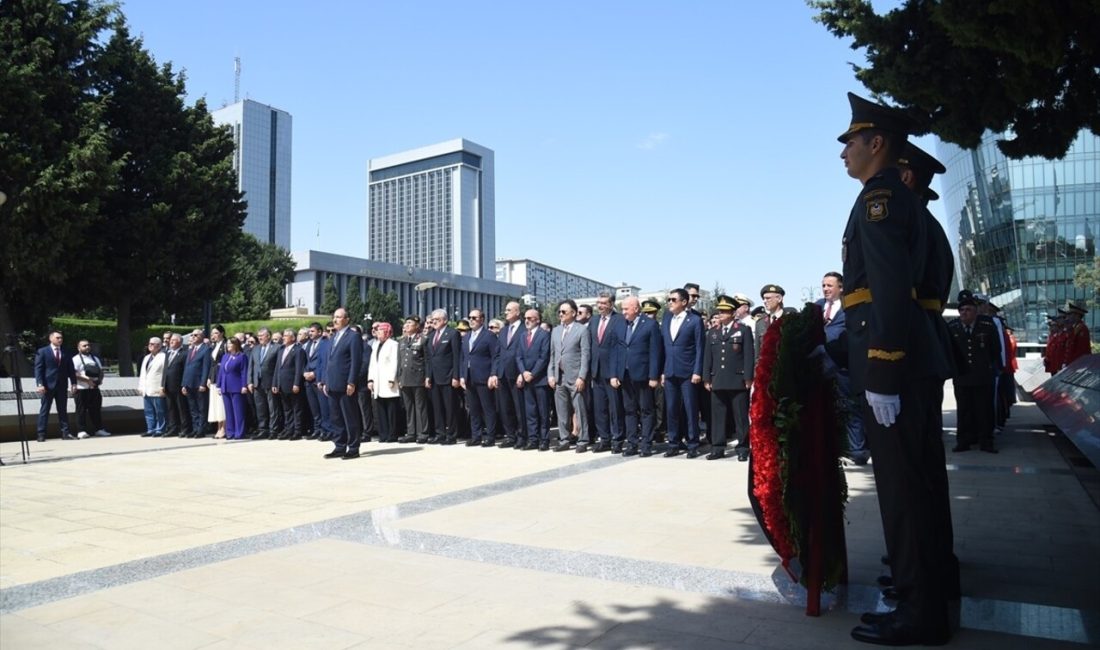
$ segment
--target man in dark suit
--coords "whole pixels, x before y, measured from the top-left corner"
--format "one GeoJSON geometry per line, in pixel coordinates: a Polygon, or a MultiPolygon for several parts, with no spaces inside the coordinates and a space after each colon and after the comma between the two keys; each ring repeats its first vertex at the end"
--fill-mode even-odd
{"type": "Polygon", "coordinates": [[[517,384],[519,373],[516,357],[520,350],[524,331],[519,302],[508,302],[505,308],[505,323],[498,335],[498,344],[499,352],[489,386],[495,386],[500,417],[498,421],[503,432],[502,448],[513,447],[523,448],[527,441],[525,418],[524,396],[517,384]]]}
{"type": "Polygon", "coordinates": [[[597,314],[588,327],[591,355],[590,378],[593,422],[599,441],[593,452],[610,451],[621,454],[624,440],[623,408],[622,395],[619,389],[609,382],[613,375],[611,357],[617,346],[617,334],[622,316],[615,312],[612,293],[605,291],[597,296],[597,314]]]}
{"type": "Polygon", "coordinates": [[[186,396],[182,393],[184,369],[186,364],[185,353],[182,347],[182,337],[178,334],[169,334],[169,342],[165,362],[163,377],[163,390],[167,406],[166,424],[163,437],[177,436],[185,437],[191,433],[191,419],[189,406],[186,396]]]}
{"type": "Polygon", "coordinates": [[[191,341],[186,354],[186,360],[184,368],[182,394],[186,396],[189,409],[190,421],[190,431],[181,435],[181,437],[204,438],[207,415],[207,389],[206,382],[209,376],[211,359],[209,347],[203,342],[203,333],[199,330],[194,330],[190,336],[191,341]]]}
{"type": "Polygon", "coordinates": [[[314,322],[309,326],[309,335],[310,339],[305,348],[306,363],[303,375],[305,382],[305,392],[313,420],[313,432],[310,439],[328,440],[332,432],[329,415],[329,400],[321,391],[320,387],[324,380],[326,364],[330,345],[329,339],[324,336],[324,329],[320,323],[314,322]]]}
{"type": "Polygon", "coordinates": [[[49,413],[52,404],[56,403],[61,436],[65,440],[75,439],[70,431],[67,410],[67,401],[71,386],[76,385],[75,369],[70,356],[62,350],[63,334],[58,330],[52,330],[49,334],[49,345],[40,348],[36,353],[34,367],[37,393],[41,396],[40,408],[37,423],[37,439],[40,443],[45,441],[49,413]]]}
{"type": "Polygon", "coordinates": [[[465,446],[477,446],[490,447],[494,446],[497,426],[497,414],[495,394],[488,382],[492,377],[499,350],[499,343],[497,337],[484,327],[485,319],[483,310],[472,308],[468,317],[471,327],[462,342],[462,353],[460,383],[465,391],[471,426],[471,435],[465,446]]]}
{"type": "Polygon", "coordinates": [[[429,320],[431,329],[428,333],[426,389],[428,388],[432,404],[435,434],[427,441],[431,444],[454,444],[457,436],[456,419],[457,398],[455,392],[460,386],[461,338],[455,330],[448,326],[446,310],[438,309],[431,313],[429,320]]]}
{"type": "Polygon", "coordinates": [[[524,321],[525,330],[516,336],[521,338],[515,360],[518,372],[516,383],[525,401],[526,429],[527,444],[524,449],[531,450],[537,448],[541,451],[549,451],[549,427],[551,403],[551,395],[547,380],[547,373],[550,357],[550,334],[540,327],[541,319],[539,311],[535,309],[530,309],[525,312],[524,321]]]}
{"type": "Polygon", "coordinates": [[[708,331],[706,337],[703,371],[703,383],[710,394],[713,428],[711,432],[711,452],[707,455],[708,460],[723,459],[729,431],[733,430],[737,438],[736,452],[739,461],[747,461],[749,453],[748,429],[749,425],[748,409],[749,391],[752,385],[755,361],[753,332],[739,320],[748,312],[749,301],[743,297],[721,295],[716,298],[719,327],[708,331]]]}
{"type": "Polygon", "coordinates": [[[302,408],[302,391],[305,362],[305,355],[301,346],[297,343],[295,329],[286,329],[283,333],[283,347],[278,353],[276,373],[272,392],[279,399],[283,416],[283,428],[277,437],[281,440],[300,440],[305,426],[305,415],[302,408]]]}
{"type": "Polygon", "coordinates": [[[642,455],[646,457],[651,456],[656,417],[654,394],[662,372],[660,362],[662,345],[661,332],[655,320],[641,316],[638,297],[629,296],[622,301],[623,317],[616,322],[615,343],[611,356],[610,386],[621,393],[623,404],[622,418],[625,443],[624,456],[642,455]]]}
{"type": "MultiPolygon", "coordinates": [[[[851,394],[851,381],[847,368],[839,368],[836,377],[837,389],[840,394],[840,400],[846,407],[846,419],[849,442],[848,458],[857,465],[864,465],[869,461],[870,455],[863,428],[863,422],[858,403],[851,394]]],[[[823,298],[815,301],[822,309],[826,342],[837,340],[845,330],[846,320],[842,304],[843,284],[843,276],[838,272],[829,272],[823,277],[822,286],[823,298]]]]}
{"type": "Polygon", "coordinates": [[[957,452],[967,451],[976,443],[984,452],[997,453],[993,440],[994,414],[994,379],[1001,371],[1001,338],[991,319],[979,316],[975,299],[969,291],[964,290],[959,294],[958,305],[959,317],[947,325],[954,344],[957,357],[965,363],[954,383],[958,420],[956,444],[952,451],[957,452]]]}
{"type": "Polygon", "coordinates": [[[768,284],[761,289],[760,293],[763,303],[764,313],[756,322],[754,339],[755,355],[759,357],[762,342],[765,332],[771,324],[777,321],[785,314],[796,312],[794,308],[785,308],[783,302],[785,295],[785,291],[781,286],[774,284],[768,284]]]}
{"type": "Polygon", "coordinates": [[[858,641],[886,645],[945,644],[950,638],[947,601],[950,567],[946,557],[944,521],[950,522],[941,440],[935,430],[939,406],[934,402],[935,386],[951,373],[945,351],[913,291],[924,277],[929,247],[928,227],[918,198],[902,183],[897,165],[909,134],[915,127],[910,117],[899,111],[869,102],[849,93],[852,115],[850,127],[838,137],[848,175],[860,181],[862,187],[850,213],[843,236],[846,328],[844,339],[853,394],[861,397],[866,435],[874,458],[873,466],[888,554],[899,599],[898,609],[885,615],[865,614],[851,634],[858,641]]]}
{"type": "Polygon", "coordinates": [[[264,327],[257,331],[257,345],[253,347],[249,369],[249,391],[253,394],[257,418],[257,429],[253,439],[274,439],[281,427],[281,409],[273,392],[276,365],[279,347],[272,343],[272,334],[268,328],[264,327]]]}
{"type": "Polygon", "coordinates": [[[687,456],[695,459],[699,454],[699,426],[695,386],[702,381],[702,372],[704,345],[704,325],[701,318],[688,309],[688,294],[684,289],[672,289],[667,296],[668,307],[661,326],[665,356],[664,370],[661,383],[665,388],[669,449],[665,452],[665,457],[673,457],[679,454],[682,434],[686,435],[687,456]],[[686,422],[686,434],[682,431],[686,422]]]}
{"type": "Polygon", "coordinates": [[[357,398],[357,383],[361,377],[363,341],[349,326],[349,319],[346,309],[341,307],[333,313],[334,332],[327,362],[323,389],[330,402],[330,415],[334,431],[334,449],[323,457],[328,458],[354,459],[359,457],[361,429],[361,415],[357,398]]]}

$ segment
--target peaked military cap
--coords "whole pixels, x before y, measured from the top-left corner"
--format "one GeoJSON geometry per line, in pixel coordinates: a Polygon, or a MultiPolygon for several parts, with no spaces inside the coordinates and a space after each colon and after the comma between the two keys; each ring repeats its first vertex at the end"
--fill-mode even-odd
{"type": "Polygon", "coordinates": [[[642,302],[641,311],[648,314],[652,314],[657,313],[660,309],[660,305],[656,300],[648,299],[642,302]]]}
{"type": "Polygon", "coordinates": [[[897,163],[912,170],[916,177],[916,184],[918,188],[918,193],[922,193],[930,201],[939,199],[939,195],[929,187],[934,175],[946,173],[946,169],[941,162],[911,142],[907,143],[902,155],[897,163]]]}
{"type": "Polygon", "coordinates": [[[735,293],[732,297],[734,302],[738,305],[752,306],[753,302],[750,298],[745,295],[741,293],[735,293]]]}
{"type": "Polygon", "coordinates": [[[763,298],[765,294],[770,293],[777,293],[781,295],[781,296],[785,296],[785,292],[781,286],[774,284],[768,284],[763,287],[760,292],[761,298],[763,298]]]}
{"type": "Polygon", "coordinates": [[[1083,316],[1088,313],[1084,307],[1077,303],[1071,301],[1067,302],[1066,309],[1066,313],[1076,313],[1083,316]]]}
{"type": "Polygon", "coordinates": [[[845,143],[854,134],[862,130],[871,129],[877,129],[900,134],[907,135],[915,130],[916,124],[910,117],[898,109],[869,101],[849,92],[848,96],[852,114],[851,123],[847,131],[838,136],[838,142],[845,143]]]}
{"type": "Polygon", "coordinates": [[[957,303],[959,307],[967,305],[976,306],[977,302],[973,293],[967,289],[963,289],[958,294],[957,299],[957,303]]]}
{"type": "Polygon", "coordinates": [[[465,332],[471,329],[469,322],[465,319],[461,319],[457,324],[455,329],[460,332],[465,332]]]}
{"type": "Polygon", "coordinates": [[[717,311],[734,311],[738,306],[738,305],[733,297],[724,294],[718,296],[716,300],[715,307],[717,311]]]}
{"type": "Polygon", "coordinates": [[[412,314],[414,315],[409,315],[405,317],[404,321],[413,321],[418,324],[420,324],[421,320],[418,315],[412,314]]]}

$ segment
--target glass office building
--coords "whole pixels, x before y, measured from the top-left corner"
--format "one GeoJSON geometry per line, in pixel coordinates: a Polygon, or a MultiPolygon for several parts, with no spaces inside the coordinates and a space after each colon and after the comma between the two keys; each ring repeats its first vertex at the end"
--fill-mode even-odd
{"type": "Polygon", "coordinates": [[[256,236],[260,241],[277,244],[285,249],[290,250],[291,222],[291,153],[292,119],[290,113],[247,99],[211,112],[214,123],[231,127],[235,146],[233,165],[238,175],[238,187],[247,203],[247,216],[242,230],[256,236]]]}
{"type": "MultiPolygon", "coordinates": [[[[1046,316],[1071,300],[1082,304],[1097,297],[1097,287],[1081,288],[1073,285],[1075,267],[1095,263],[1096,235],[1100,225],[1100,136],[1082,130],[1062,160],[1051,161],[1040,158],[1008,159],[996,147],[997,134],[987,133],[979,147],[968,151],[949,143],[937,142],[938,156],[948,169],[941,181],[947,232],[956,252],[956,285],[989,295],[1021,341],[1046,343],[1046,316]]],[[[1100,339],[1100,309],[1091,308],[1085,319],[1095,341],[1100,339]]]]}

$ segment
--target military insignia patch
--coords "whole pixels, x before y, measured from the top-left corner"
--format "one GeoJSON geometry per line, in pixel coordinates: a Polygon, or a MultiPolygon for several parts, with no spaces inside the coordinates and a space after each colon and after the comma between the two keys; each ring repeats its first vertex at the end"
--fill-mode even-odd
{"type": "Polygon", "coordinates": [[[863,197],[865,201],[867,209],[867,220],[874,222],[880,221],[888,217],[888,202],[893,192],[889,190],[875,190],[868,193],[863,197]]]}

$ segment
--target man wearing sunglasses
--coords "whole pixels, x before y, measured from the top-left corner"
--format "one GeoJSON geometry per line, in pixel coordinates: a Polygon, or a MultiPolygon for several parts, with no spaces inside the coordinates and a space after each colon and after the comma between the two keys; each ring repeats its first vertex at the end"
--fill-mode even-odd
{"type": "Polygon", "coordinates": [[[665,353],[665,362],[661,382],[665,389],[665,399],[669,447],[664,456],[671,457],[678,455],[682,435],[686,435],[687,458],[696,458],[699,454],[700,434],[696,387],[702,380],[704,342],[704,323],[698,315],[690,311],[688,291],[681,289],[673,289],[668,294],[666,311],[661,328],[665,353]]]}
{"type": "Polygon", "coordinates": [[[554,391],[559,427],[559,443],[553,451],[560,452],[570,449],[570,424],[575,414],[578,420],[579,432],[576,454],[587,451],[589,442],[589,428],[587,414],[586,384],[590,363],[590,337],[586,328],[576,321],[578,310],[574,300],[565,300],[558,306],[560,324],[551,331],[551,349],[548,385],[554,391]]]}

